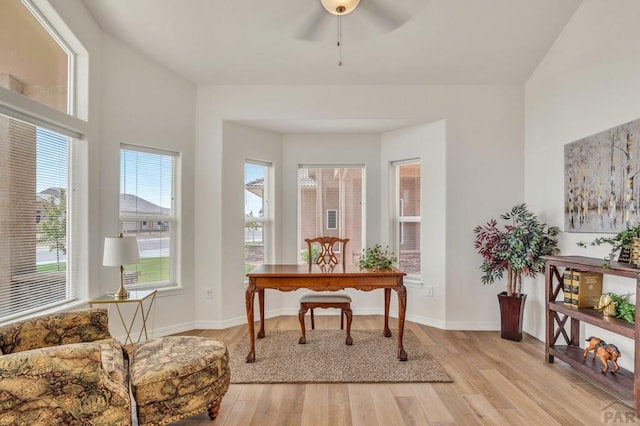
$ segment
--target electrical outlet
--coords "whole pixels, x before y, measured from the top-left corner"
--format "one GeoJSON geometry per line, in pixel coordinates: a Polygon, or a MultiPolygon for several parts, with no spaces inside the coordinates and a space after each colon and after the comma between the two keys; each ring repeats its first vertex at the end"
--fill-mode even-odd
{"type": "Polygon", "coordinates": [[[427,287],[426,285],[426,295],[429,297],[433,297],[434,294],[433,293],[434,289],[432,285],[428,285],[427,287]]]}
{"type": "Polygon", "coordinates": [[[212,299],[213,297],[213,293],[211,288],[207,288],[205,289],[206,293],[206,299],[212,299]]]}

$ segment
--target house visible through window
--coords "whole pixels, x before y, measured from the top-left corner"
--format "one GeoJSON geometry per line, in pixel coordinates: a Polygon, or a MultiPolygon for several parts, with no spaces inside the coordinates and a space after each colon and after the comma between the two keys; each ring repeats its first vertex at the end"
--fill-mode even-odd
{"type": "Polygon", "coordinates": [[[139,264],[125,266],[125,279],[127,284],[133,286],[148,285],[163,286],[176,284],[176,236],[178,232],[178,224],[176,217],[175,176],[177,153],[122,144],[120,154],[120,214],[121,228],[124,234],[137,237],[140,256],[139,264]]]}
{"type": "Polygon", "coordinates": [[[80,249],[71,237],[77,212],[72,179],[73,150],[83,133],[79,130],[85,123],[69,115],[72,111],[70,89],[73,76],[74,56],[68,47],[30,1],[8,0],[2,2],[0,23],[0,56],[3,60],[0,69],[0,96],[5,114],[0,116],[0,228],[0,323],[75,300],[77,287],[76,271],[78,262],[74,261],[80,249]],[[18,106],[14,105],[15,93],[28,98],[18,106]]]}
{"type": "Polygon", "coordinates": [[[349,239],[346,253],[341,253],[348,265],[356,264],[363,247],[363,218],[364,166],[360,165],[338,166],[320,166],[316,165],[310,166],[303,165],[299,167],[298,180],[300,207],[299,215],[300,229],[300,236],[299,245],[300,255],[299,262],[306,263],[309,255],[314,256],[315,252],[309,253],[305,239],[323,236],[330,236],[349,239]]]}
{"type": "Polygon", "coordinates": [[[256,266],[263,263],[267,263],[269,259],[269,239],[272,221],[270,217],[269,201],[270,187],[270,171],[272,167],[270,163],[248,160],[245,164],[244,193],[244,216],[245,220],[244,235],[245,257],[245,271],[249,272],[256,266]]]}
{"type": "Polygon", "coordinates": [[[75,297],[75,286],[68,284],[69,272],[67,268],[68,232],[67,228],[68,214],[67,201],[69,197],[69,153],[70,139],[66,136],[0,115],[0,168],[4,177],[0,180],[0,198],[4,205],[0,210],[0,318],[6,318],[32,310],[71,300],[75,297]]]}
{"type": "Polygon", "coordinates": [[[399,162],[391,164],[394,170],[395,206],[395,211],[393,215],[395,219],[395,250],[398,256],[399,268],[406,273],[408,280],[413,279],[419,280],[421,273],[421,170],[419,160],[399,162]]]}
{"type": "Polygon", "coordinates": [[[74,58],[70,49],[64,41],[39,13],[31,1],[13,0],[2,0],[0,18],[0,58],[2,58],[0,69],[0,85],[20,94],[64,113],[72,113],[71,92],[73,85],[68,84],[70,75],[73,76],[74,58]]]}

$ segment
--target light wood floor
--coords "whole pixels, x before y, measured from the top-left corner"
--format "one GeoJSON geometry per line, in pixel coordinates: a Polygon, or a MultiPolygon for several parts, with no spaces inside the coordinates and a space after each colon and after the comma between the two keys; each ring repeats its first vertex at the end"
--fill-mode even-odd
{"type": "MultiPolygon", "coordinates": [[[[446,331],[408,322],[405,326],[413,331],[453,379],[454,383],[410,384],[316,384],[232,385],[222,402],[219,417],[213,422],[204,414],[176,423],[182,425],[364,425],[566,425],[633,424],[640,423],[632,414],[632,410],[598,388],[588,383],[560,360],[553,364],[544,363],[544,344],[528,335],[519,343],[501,339],[498,332],[462,331],[446,331]]],[[[217,338],[225,342],[230,350],[247,335],[246,325],[222,330],[199,330],[183,333],[217,338]]],[[[299,328],[297,317],[287,316],[266,320],[266,330],[299,328]]],[[[352,329],[382,328],[382,316],[354,316],[352,329]]],[[[340,319],[336,316],[316,316],[316,329],[338,328],[340,319]]]]}

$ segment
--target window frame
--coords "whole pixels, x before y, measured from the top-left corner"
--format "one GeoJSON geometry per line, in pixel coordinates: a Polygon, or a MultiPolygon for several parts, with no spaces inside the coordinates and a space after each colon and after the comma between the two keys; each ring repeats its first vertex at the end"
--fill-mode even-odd
{"type": "Polygon", "coordinates": [[[66,54],[68,59],[67,64],[67,114],[74,115],[76,111],[76,107],[75,103],[76,99],[75,95],[76,91],[76,75],[76,55],[70,45],[60,34],[49,21],[34,4],[32,0],[21,0],[22,4],[30,11],[48,33],[51,37],[66,54]]]}
{"type": "Polygon", "coordinates": [[[420,168],[420,191],[422,191],[422,162],[420,158],[409,159],[390,162],[390,171],[392,194],[392,201],[390,207],[390,215],[392,224],[391,228],[392,244],[393,250],[397,255],[400,262],[400,246],[404,239],[404,229],[403,224],[408,223],[419,223],[419,234],[420,238],[418,241],[420,245],[420,274],[413,274],[407,273],[404,280],[405,284],[411,287],[421,288],[423,285],[423,277],[424,273],[423,268],[422,253],[423,247],[422,240],[423,226],[422,228],[423,197],[421,192],[419,209],[421,216],[405,216],[403,211],[404,209],[403,200],[400,196],[400,170],[402,166],[417,164],[420,168]]]}
{"type": "MultiPolygon", "coordinates": [[[[70,44],[61,36],[42,11],[29,0],[22,0],[23,5],[27,8],[64,51],[68,54],[67,113],[0,86],[0,113],[10,119],[20,121],[37,128],[45,129],[67,137],[68,170],[67,187],[67,251],[66,283],[67,293],[72,295],[61,301],[26,310],[0,318],[0,323],[6,323],[64,309],[72,309],[85,303],[80,301],[88,296],[88,286],[79,283],[88,283],[89,246],[87,238],[79,237],[88,234],[88,202],[87,171],[81,162],[87,158],[87,146],[88,122],[75,116],[76,112],[76,60],[78,53],[70,48],[70,44]]],[[[67,30],[65,34],[74,38],[67,30]]],[[[75,46],[79,45],[73,40],[75,46]]]]}
{"type": "MultiPolygon", "coordinates": [[[[248,223],[255,222],[262,224],[263,252],[263,259],[264,263],[273,263],[274,241],[273,242],[275,212],[272,200],[273,194],[274,167],[272,162],[246,158],[244,162],[243,181],[243,191],[246,191],[246,169],[247,165],[261,166],[265,168],[263,187],[263,212],[262,216],[247,217],[244,207],[243,210],[244,221],[243,236],[248,223]]],[[[249,279],[245,276],[245,284],[249,279]]],[[[244,258],[246,265],[246,255],[244,258]]]]}
{"type": "MultiPolygon", "coordinates": [[[[338,168],[345,169],[361,169],[361,231],[360,246],[363,250],[366,246],[366,219],[367,213],[366,198],[367,184],[366,180],[367,170],[365,163],[320,163],[316,164],[308,163],[299,163],[296,170],[297,204],[297,232],[296,241],[302,241],[302,200],[301,169],[334,169],[338,168]]],[[[305,250],[306,246],[296,249],[297,256],[296,263],[304,263],[299,255],[299,250],[305,250]]],[[[337,224],[339,230],[341,222],[346,219],[340,215],[338,210],[337,219],[337,224]]],[[[327,221],[327,212],[324,212],[324,220],[327,221]]],[[[350,243],[350,250],[353,251],[353,243],[350,243]]],[[[321,227],[327,231],[326,223],[321,227]]],[[[340,238],[345,238],[345,235],[340,235],[340,238]]]]}
{"type": "Polygon", "coordinates": [[[180,209],[181,203],[178,189],[180,186],[180,177],[179,173],[181,157],[179,152],[125,143],[121,143],[119,151],[120,157],[119,169],[120,167],[118,191],[118,199],[120,203],[120,190],[122,183],[122,151],[124,150],[165,156],[170,157],[172,162],[171,167],[171,216],[153,214],[139,215],[122,215],[120,209],[120,204],[118,207],[118,222],[122,231],[124,228],[124,222],[142,222],[147,223],[170,222],[169,265],[169,279],[165,281],[157,281],[146,283],[125,284],[125,288],[130,291],[155,289],[159,290],[166,289],[172,290],[180,288],[180,272],[179,268],[181,255],[179,241],[181,233],[180,209]]]}

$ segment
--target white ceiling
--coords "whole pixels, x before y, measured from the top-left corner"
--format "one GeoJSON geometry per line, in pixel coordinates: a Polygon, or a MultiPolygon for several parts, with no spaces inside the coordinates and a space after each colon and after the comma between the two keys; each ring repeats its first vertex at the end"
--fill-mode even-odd
{"type": "Polygon", "coordinates": [[[428,84],[523,84],[576,10],[582,0],[363,0],[356,10],[343,18],[343,67],[338,67],[337,18],[323,11],[318,0],[82,0],[103,29],[153,60],[196,84],[346,84],[377,85],[428,84]],[[387,15],[398,21],[409,20],[393,31],[381,25],[387,15]],[[371,5],[377,7],[378,14],[371,14],[371,5]]]}
{"type": "MultiPolygon", "coordinates": [[[[355,11],[343,17],[343,66],[338,66],[337,17],[326,12],[317,0],[82,0],[104,31],[160,64],[196,84],[233,85],[398,85],[421,84],[524,84],[583,0],[363,0],[355,11]]],[[[380,133],[420,123],[415,119],[363,120],[244,120],[241,124],[282,133],[380,133]]]]}

